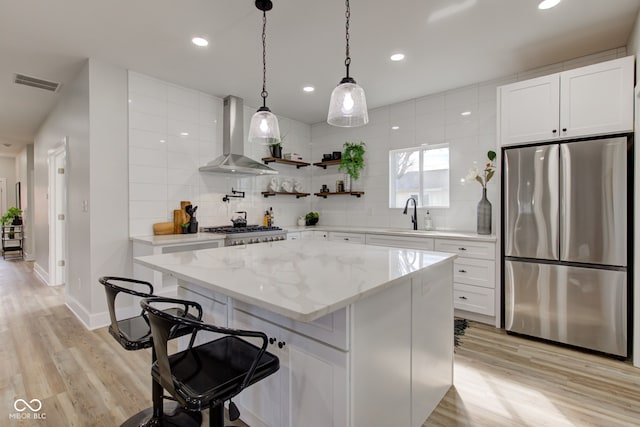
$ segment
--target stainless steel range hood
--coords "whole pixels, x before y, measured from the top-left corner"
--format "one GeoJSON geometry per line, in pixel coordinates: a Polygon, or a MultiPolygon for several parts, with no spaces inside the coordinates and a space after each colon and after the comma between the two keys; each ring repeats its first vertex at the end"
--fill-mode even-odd
{"type": "Polygon", "coordinates": [[[233,96],[228,96],[224,98],[223,116],[223,154],[214,160],[199,168],[200,172],[233,174],[242,175],[257,175],[278,174],[278,171],[264,164],[247,157],[243,155],[244,149],[243,120],[243,99],[233,96]]]}

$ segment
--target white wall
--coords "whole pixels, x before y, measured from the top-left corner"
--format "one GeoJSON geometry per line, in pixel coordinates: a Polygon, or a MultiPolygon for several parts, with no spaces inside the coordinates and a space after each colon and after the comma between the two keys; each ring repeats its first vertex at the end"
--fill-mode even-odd
{"type": "MultiPolygon", "coordinates": [[[[410,228],[411,224],[409,217],[401,214],[402,209],[390,209],[388,204],[389,172],[388,156],[390,150],[447,142],[450,146],[450,208],[429,208],[435,228],[445,230],[476,231],[476,207],[482,195],[481,185],[476,182],[463,185],[460,181],[476,161],[480,165],[487,160],[486,154],[489,149],[499,152],[496,137],[496,90],[498,86],[625,56],[626,48],[618,48],[481,83],[419,98],[369,111],[370,123],[364,127],[347,129],[332,127],[325,123],[312,125],[312,151],[313,161],[320,161],[323,153],[341,150],[344,142],[364,141],[367,145],[364,170],[360,179],[355,184],[356,189],[365,191],[363,198],[341,196],[324,199],[312,197],[312,208],[320,213],[320,224],[410,228]],[[462,111],[471,111],[471,116],[460,116],[462,111]],[[399,130],[392,130],[391,126],[399,126],[399,130]]],[[[500,193],[499,167],[494,178],[488,185],[488,198],[493,204],[493,232],[499,227],[500,193]]],[[[313,169],[312,189],[317,192],[324,183],[334,189],[336,179],[342,179],[335,167],[327,171],[317,168],[313,169]]],[[[419,228],[423,228],[424,209],[420,209],[418,216],[419,228]]]]}
{"type": "MultiPolygon", "coordinates": [[[[98,278],[105,275],[121,275],[132,277],[132,254],[131,245],[128,239],[128,184],[127,161],[128,156],[127,127],[128,120],[127,109],[127,70],[90,59],[90,113],[89,194],[90,251],[91,271],[89,277],[82,277],[89,282],[82,285],[82,294],[86,295],[87,288],[91,288],[91,301],[89,306],[85,306],[94,316],[98,313],[104,313],[106,306],[104,289],[98,282],[98,278]]],[[[82,211],[82,204],[76,199],[70,206],[70,210],[82,211]]],[[[91,325],[99,324],[105,320],[92,318],[91,325]]]]}
{"type": "MultiPolygon", "coordinates": [[[[34,180],[33,197],[34,215],[33,230],[35,237],[35,271],[48,283],[49,265],[48,190],[48,151],[62,144],[66,136],[69,140],[67,158],[69,206],[77,206],[77,200],[89,199],[89,159],[88,155],[89,133],[89,61],[70,84],[64,86],[60,95],[60,99],[39,130],[34,140],[34,180]]],[[[84,221],[75,209],[70,209],[68,217],[69,229],[69,256],[68,269],[75,274],[68,277],[88,276],[89,260],[88,246],[89,242],[88,218],[84,221]]],[[[80,289],[70,287],[72,297],[77,297],[80,289]]],[[[88,298],[80,304],[90,304],[88,298]]]]}
{"type": "Polygon", "coordinates": [[[34,144],[29,144],[16,156],[16,173],[17,179],[21,184],[21,208],[23,211],[23,229],[24,233],[23,244],[24,258],[27,260],[34,260],[34,233],[32,232],[33,224],[33,205],[34,149],[34,144]]]}
{"type": "MultiPolygon", "coordinates": [[[[9,207],[16,206],[15,190],[16,178],[16,158],[10,157],[0,156],[0,178],[6,178],[6,194],[7,208],[9,207]]],[[[0,212],[0,216],[4,215],[5,212],[0,212]]]]}
{"type": "Polygon", "coordinates": [[[36,272],[48,282],[49,243],[48,238],[48,152],[68,138],[66,177],[68,201],[67,214],[67,304],[88,327],[104,325],[106,320],[104,290],[97,280],[99,276],[106,274],[121,275],[131,274],[131,256],[128,239],[127,218],[128,207],[127,140],[127,75],[126,70],[92,60],[89,60],[74,81],[64,88],[59,101],[40,129],[35,139],[34,166],[34,226],[36,238],[36,272]],[[85,200],[89,209],[82,208],[85,200]]]}
{"type": "MultiPolygon", "coordinates": [[[[247,211],[249,223],[262,223],[262,215],[266,209],[273,206],[276,223],[281,225],[294,224],[297,217],[308,212],[310,201],[281,195],[266,200],[260,193],[266,190],[271,177],[236,177],[198,172],[198,168],[222,154],[222,117],[223,100],[207,94],[159,80],[134,72],[129,72],[129,146],[130,232],[131,236],[152,235],[152,223],[173,221],[173,209],[180,209],[180,201],[187,200],[198,207],[196,215],[200,226],[231,225],[230,220],[235,211],[247,211]],[[222,202],[223,196],[233,189],[245,191],[245,199],[232,199],[227,203],[222,202]],[[180,135],[187,131],[188,136],[180,135]]],[[[295,151],[306,159],[310,157],[310,126],[279,116],[281,132],[285,139],[283,143],[284,152],[295,151]]],[[[308,169],[273,164],[269,164],[280,171],[279,180],[299,178],[308,189],[310,180],[308,169]]],[[[245,142],[244,154],[256,160],[268,156],[268,147],[245,142]]],[[[247,136],[251,117],[257,109],[244,105],[244,129],[247,136]]]]}

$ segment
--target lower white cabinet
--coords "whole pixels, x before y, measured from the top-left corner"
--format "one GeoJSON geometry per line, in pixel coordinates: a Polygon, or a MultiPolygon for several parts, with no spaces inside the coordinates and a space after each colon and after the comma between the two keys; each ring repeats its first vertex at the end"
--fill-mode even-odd
{"type": "Polygon", "coordinates": [[[347,411],[348,400],[347,367],[347,353],[266,321],[240,310],[233,309],[231,324],[232,328],[264,331],[270,340],[268,350],[280,359],[280,371],[244,390],[235,400],[241,411],[242,419],[252,426],[277,426],[288,427],[303,426],[309,427],[348,426],[347,411]]]}
{"type": "Polygon", "coordinates": [[[495,294],[496,282],[495,243],[491,242],[453,239],[435,239],[435,251],[449,252],[459,254],[454,263],[454,305],[455,309],[491,317],[495,316],[495,294]]]}
{"type": "Polygon", "coordinates": [[[407,237],[384,235],[370,234],[366,234],[366,244],[371,245],[406,248],[410,249],[433,250],[434,248],[434,239],[430,238],[416,237],[407,237]]]}
{"type": "Polygon", "coordinates": [[[495,316],[495,293],[494,289],[457,283],[454,283],[454,306],[456,309],[468,311],[489,316],[495,316]]]}
{"type": "Polygon", "coordinates": [[[365,244],[365,234],[355,233],[335,232],[331,231],[333,232],[329,232],[328,240],[335,241],[342,241],[348,243],[354,243],[365,244]]]}

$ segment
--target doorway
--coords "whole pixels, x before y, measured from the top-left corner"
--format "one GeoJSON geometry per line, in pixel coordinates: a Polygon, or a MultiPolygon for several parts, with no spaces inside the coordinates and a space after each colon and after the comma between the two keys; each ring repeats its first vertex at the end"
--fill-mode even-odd
{"type": "Polygon", "coordinates": [[[67,267],[66,244],[67,236],[66,229],[67,207],[66,158],[68,139],[66,136],[64,140],[58,147],[48,151],[49,179],[49,284],[54,286],[66,284],[67,274],[67,267]]]}
{"type": "Polygon", "coordinates": [[[0,216],[4,214],[8,208],[7,203],[7,197],[6,190],[7,178],[0,178],[0,216]]]}

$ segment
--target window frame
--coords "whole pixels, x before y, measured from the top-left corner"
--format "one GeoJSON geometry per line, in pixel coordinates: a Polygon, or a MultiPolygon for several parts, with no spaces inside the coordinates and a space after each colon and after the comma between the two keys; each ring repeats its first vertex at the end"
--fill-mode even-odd
{"type": "Polygon", "coordinates": [[[396,180],[396,163],[395,158],[398,153],[407,152],[417,152],[419,161],[418,170],[420,175],[417,205],[418,208],[427,208],[431,209],[442,208],[449,208],[451,204],[451,180],[450,176],[451,168],[451,155],[450,144],[447,142],[434,144],[424,144],[416,147],[412,147],[389,150],[389,208],[402,208],[405,206],[396,206],[397,197],[396,180]],[[448,162],[447,167],[449,184],[447,190],[447,205],[429,205],[425,204],[423,198],[425,192],[424,183],[424,172],[424,161],[425,151],[447,148],[448,152],[448,162]]]}

